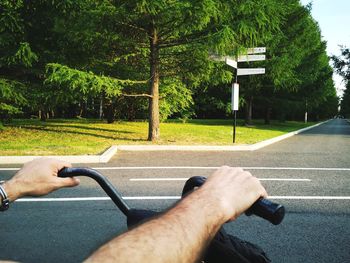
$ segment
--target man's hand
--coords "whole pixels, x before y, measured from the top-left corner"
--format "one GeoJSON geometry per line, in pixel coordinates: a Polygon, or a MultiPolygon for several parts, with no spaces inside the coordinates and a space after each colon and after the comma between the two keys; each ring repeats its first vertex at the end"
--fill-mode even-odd
{"type": "Polygon", "coordinates": [[[53,191],[63,187],[71,187],[79,185],[79,180],[76,178],[61,178],[57,177],[58,171],[65,167],[71,167],[71,164],[66,162],[49,158],[39,158],[27,163],[18,171],[14,177],[4,183],[3,186],[8,195],[10,201],[14,201],[19,198],[23,196],[40,196],[45,195],[53,191]]]}
{"type": "Polygon", "coordinates": [[[226,221],[234,220],[241,214],[245,212],[255,201],[261,197],[266,197],[267,195],[266,191],[257,178],[252,176],[249,172],[244,171],[240,168],[232,168],[227,166],[223,166],[215,172],[208,178],[203,186],[198,190],[202,189],[206,195],[217,200],[220,206],[226,221]]]}

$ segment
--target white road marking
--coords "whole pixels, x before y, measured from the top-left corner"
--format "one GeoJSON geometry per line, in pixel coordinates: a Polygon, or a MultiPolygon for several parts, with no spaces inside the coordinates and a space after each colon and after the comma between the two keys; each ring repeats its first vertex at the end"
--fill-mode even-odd
{"type": "MultiPolygon", "coordinates": [[[[62,202],[83,201],[108,201],[112,200],[108,197],[72,197],[70,198],[22,198],[15,201],[16,202],[62,202]]],[[[350,200],[350,196],[269,196],[268,199],[289,200],[350,200]]],[[[181,196],[131,196],[131,197],[127,196],[122,198],[125,200],[177,200],[181,198],[181,196]]]]}
{"type": "Polygon", "coordinates": [[[129,181],[185,181],[189,179],[190,178],[130,178],[129,181]]]}
{"type": "MultiPolygon", "coordinates": [[[[162,169],[166,170],[179,169],[185,169],[192,170],[190,169],[208,170],[212,170],[217,169],[221,166],[214,167],[196,166],[147,166],[143,167],[96,167],[92,169],[99,170],[153,170],[162,169]]],[[[326,171],[350,171],[350,168],[325,168],[305,167],[240,167],[247,170],[305,170],[326,171]]]]}
{"type": "MultiPolygon", "coordinates": [[[[163,170],[161,169],[168,170],[185,169],[189,170],[193,169],[202,170],[214,170],[219,168],[219,166],[217,167],[194,166],[151,166],[139,167],[135,167],[129,166],[131,167],[92,167],[92,169],[99,170],[163,170]]],[[[312,167],[240,167],[247,170],[290,170],[321,171],[350,171],[350,168],[332,168],[312,167]]],[[[16,171],[20,169],[21,168],[0,168],[0,171],[16,171]]]]}
{"type": "Polygon", "coordinates": [[[304,182],[311,182],[311,179],[297,178],[293,179],[295,178],[257,178],[261,181],[289,181],[304,182]]]}
{"type": "Polygon", "coordinates": [[[92,169],[101,170],[151,170],[164,169],[168,170],[169,169],[216,169],[219,167],[205,167],[187,166],[147,166],[143,167],[96,167],[92,169]]]}
{"type": "Polygon", "coordinates": [[[80,201],[109,201],[112,199],[108,197],[72,197],[70,198],[22,198],[15,201],[16,202],[61,202],[80,201]]]}
{"type": "Polygon", "coordinates": [[[350,168],[322,168],[304,167],[242,167],[243,169],[252,170],[294,170],[317,171],[350,171],[350,168]]]}
{"type": "Polygon", "coordinates": [[[271,199],[275,199],[292,200],[350,200],[350,196],[270,196],[267,198],[271,199]]]}
{"type": "MultiPolygon", "coordinates": [[[[130,178],[129,181],[168,181],[185,181],[189,179],[190,178],[130,178]]],[[[307,182],[311,182],[311,179],[297,178],[298,179],[290,178],[257,178],[261,181],[288,181],[307,182]]]]}
{"type": "MultiPolygon", "coordinates": [[[[70,198],[22,198],[15,201],[16,202],[63,202],[82,201],[111,201],[111,198],[107,197],[72,197],[70,198]]],[[[125,200],[177,200],[181,198],[181,196],[137,196],[129,197],[127,196],[122,198],[125,200]]]]}

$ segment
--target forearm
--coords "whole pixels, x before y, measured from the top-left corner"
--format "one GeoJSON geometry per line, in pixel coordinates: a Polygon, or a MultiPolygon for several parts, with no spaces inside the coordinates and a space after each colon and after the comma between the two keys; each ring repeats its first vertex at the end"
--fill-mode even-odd
{"type": "Polygon", "coordinates": [[[208,198],[204,198],[204,192],[199,189],[181,201],[174,207],[161,216],[150,221],[114,239],[99,249],[87,262],[109,262],[107,261],[130,262],[196,262],[203,251],[207,246],[221,226],[227,219],[221,214],[221,208],[215,200],[208,202],[208,198]]]}

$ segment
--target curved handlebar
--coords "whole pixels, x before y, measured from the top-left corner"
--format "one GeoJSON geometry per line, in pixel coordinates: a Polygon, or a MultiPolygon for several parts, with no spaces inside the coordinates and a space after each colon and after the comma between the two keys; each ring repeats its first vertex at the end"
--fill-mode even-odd
{"type": "Polygon", "coordinates": [[[58,172],[58,177],[65,177],[82,176],[86,176],[91,178],[95,180],[103,189],[112,200],[123,213],[127,216],[130,210],[129,206],[126,203],[123,199],[122,196],[114,186],[109,182],[107,178],[95,170],[88,168],[64,168],[58,172]]]}
{"type": "MultiPolygon", "coordinates": [[[[123,199],[122,196],[114,186],[109,182],[107,178],[95,170],[88,168],[64,168],[57,173],[59,177],[86,176],[91,178],[97,181],[97,182],[122,212],[127,216],[129,215],[130,208],[123,199]]],[[[267,199],[260,198],[244,213],[249,216],[254,214],[267,220],[271,222],[272,224],[277,225],[281,223],[284,217],[285,213],[285,209],[281,204],[274,203],[267,199]]],[[[207,177],[199,176],[195,176],[187,180],[183,189],[182,196],[197,187],[201,186],[205,181],[207,177]]]]}

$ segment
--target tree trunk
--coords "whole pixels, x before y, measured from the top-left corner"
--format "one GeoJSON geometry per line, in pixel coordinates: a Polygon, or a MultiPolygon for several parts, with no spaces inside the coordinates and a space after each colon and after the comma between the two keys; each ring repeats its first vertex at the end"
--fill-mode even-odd
{"type": "Polygon", "coordinates": [[[245,125],[252,125],[252,111],[253,97],[251,96],[247,99],[246,106],[245,123],[245,125]]]}
{"type": "Polygon", "coordinates": [[[270,124],[271,117],[271,113],[272,109],[271,106],[267,106],[266,108],[265,119],[265,124],[270,124]]]}
{"type": "Polygon", "coordinates": [[[102,94],[100,98],[99,113],[99,119],[102,120],[103,114],[103,96],[102,94]]]}
{"type": "Polygon", "coordinates": [[[127,117],[128,121],[134,121],[136,117],[136,114],[134,104],[132,101],[128,100],[126,101],[127,103],[127,117]]]}
{"type": "Polygon", "coordinates": [[[308,121],[308,113],[309,112],[305,111],[304,116],[304,123],[307,123],[308,121]]]}
{"type": "Polygon", "coordinates": [[[106,112],[105,116],[106,114],[107,123],[111,124],[112,123],[114,122],[114,107],[113,102],[112,100],[108,100],[108,102],[106,104],[106,112]]]}
{"type": "Polygon", "coordinates": [[[308,108],[307,99],[305,103],[305,107],[304,122],[307,123],[308,121],[308,108]]]}
{"type": "Polygon", "coordinates": [[[46,121],[48,116],[47,117],[47,112],[44,110],[40,110],[39,112],[40,120],[42,121],[46,121]]]}
{"type": "Polygon", "coordinates": [[[86,114],[83,114],[87,112],[87,102],[85,100],[81,100],[79,104],[79,112],[78,117],[84,117],[82,116],[86,114]]]}
{"type": "Polygon", "coordinates": [[[157,31],[152,24],[150,30],[150,88],[149,92],[152,97],[149,100],[149,126],[148,141],[156,141],[160,138],[159,115],[159,55],[158,38],[157,31]]]}

